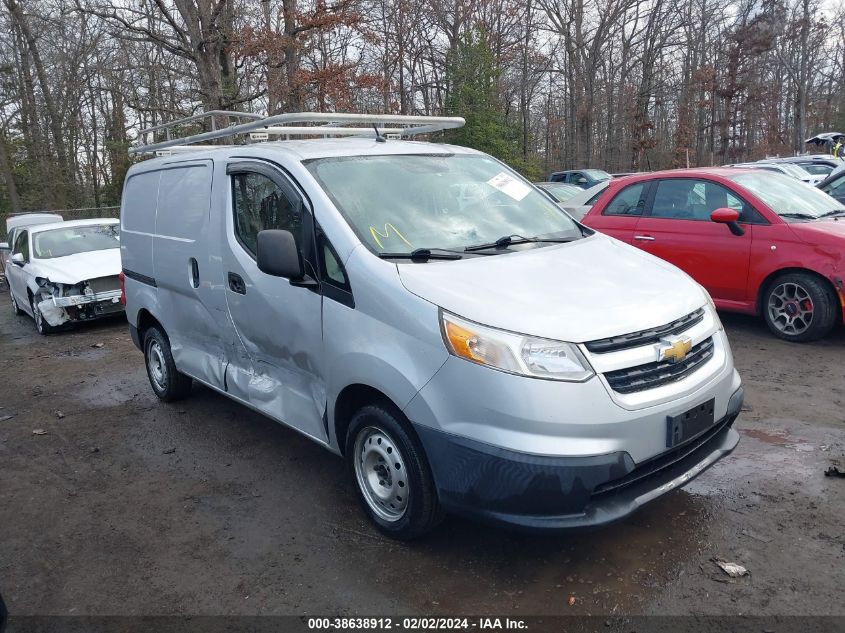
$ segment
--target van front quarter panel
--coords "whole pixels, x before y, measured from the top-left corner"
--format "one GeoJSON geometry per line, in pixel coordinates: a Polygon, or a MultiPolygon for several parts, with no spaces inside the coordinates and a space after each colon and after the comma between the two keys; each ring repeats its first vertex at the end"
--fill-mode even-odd
{"type": "MultiPolygon", "coordinates": [[[[329,419],[337,423],[336,412],[337,397],[349,385],[365,385],[381,392],[399,408],[403,409],[446,361],[449,356],[440,332],[438,307],[407,291],[401,283],[394,263],[378,259],[360,245],[345,264],[355,299],[355,307],[351,308],[327,297],[323,299],[323,330],[326,365],[330,372],[328,379],[329,419]]],[[[343,438],[332,437],[332,445],[343,451],[343,438]]],[[[422,265],[443,265],[436,262],[422,265]]]]}

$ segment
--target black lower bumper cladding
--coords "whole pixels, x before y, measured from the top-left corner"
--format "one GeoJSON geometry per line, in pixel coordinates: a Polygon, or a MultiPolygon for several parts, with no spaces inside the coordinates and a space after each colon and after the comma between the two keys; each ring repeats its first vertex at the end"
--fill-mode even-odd
{"type": "Polygon", "coordinates": [[[735,448],[740,438],[732,426],[742,406],[743,392],[741,387],[731,396],[726,415],[705,432],[648,461],[636,464],[626,451],[588,457],[561,457],[532,455],[500,448],[420,426],[416,428],[429,460],[442,505],[449,511],[494,523],[534,531],[556,530],[599,527],[621,519],[662,494],[685,484],[735,448]]]}

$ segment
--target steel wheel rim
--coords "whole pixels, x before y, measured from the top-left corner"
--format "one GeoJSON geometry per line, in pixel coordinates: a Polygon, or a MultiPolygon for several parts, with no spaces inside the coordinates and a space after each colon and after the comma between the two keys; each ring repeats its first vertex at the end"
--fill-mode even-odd
{"type": "Polygon", "coordinates": [[[813,322],[814,314],[814,305],[812,299],[806,289],[796,282],[784,282],[775,287],[769,295],[768,306],[770,320],[777,330],[787,335],[799,335],[807,331],[813,322]]]}
{"type": "Polygon", "coordinates": [[[163,352],[160,345],[157,341],[151,341],[147,349],[147,364],[150,376],[157,388],[161,391],[166,390],[167,382],[167,375],[163,352]]]}
{"type": "Polygon", "coordinates": [[[406,511],[410,492],[404,460],[394,440],[383,430],[373,427],[365,427],[357,436],[354,448],[354,467],[358,485],[369,508],[380,518],[389,522],[395,522],[401,519],[406,511]]]}

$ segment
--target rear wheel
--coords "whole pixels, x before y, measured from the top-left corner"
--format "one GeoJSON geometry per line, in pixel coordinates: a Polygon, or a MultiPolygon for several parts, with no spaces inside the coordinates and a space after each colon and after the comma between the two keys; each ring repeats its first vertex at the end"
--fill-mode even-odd
{"type": "Polygon", "coordinates": [[[168,338],[158,327],[153,326],[147,329],[144,334],[144,347],[145,363],[150,383],[158,398],[165,402],[169,402],[184,398],[190,393],[192,385],[192,379],[177,370],[172,355],[168,338]]]}
{"type": "Polygon", "coordinates": [[[34,296],[30,296],[30,303],[36,328],[39,334],[43,335],[52,334],[56,329],[46,321],[38,306],[38,301],[34,296]]]}
{"type": "Polygon", "coordinates": [[[789,273],[778,277],[770,283],[765,294],[763,304],[764,318],[771,331],[781,339],[796,342],[808,342],[824,337],[836,323],[838,303],[830,288],[822,280],[805,273],[789,273]]]}
{"type": "Polygon", "coordinates": [[[346,456],[363,508],[377,528],[387,535],[400,540],[408,540],[421,536],[435,527],[443,517],[428,463],[419,441],[406,428],[401,414],[385,402],[366,406],[359,410],[352,419],[347,436],[346,456]]]}

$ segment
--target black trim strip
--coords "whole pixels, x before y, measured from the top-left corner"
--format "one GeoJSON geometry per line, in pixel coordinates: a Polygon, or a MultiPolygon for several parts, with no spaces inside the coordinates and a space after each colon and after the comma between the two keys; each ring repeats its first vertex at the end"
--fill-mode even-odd
{"type": "Polygon", "coordinates": [[[662,337],[683,332],[703,320],[704,316],[704,308],[699,309],[670,323],[646,330],[639,331],[623,335],[586,342],[585,346],[591,353],[604,353],[637,347],[659,342],[662,337]]]}
{"type": "MultiPolygon", "coordinates": [[[[718,421],[708,430],[680,445],[641,463],[633,470],[621,478],[609,481],[598,486],[594,490],[590,500],[609,494],[617,492],[635,483],[669,468],[684,459],[696,453],[722,432],[731,427],[737,416],[737,412],[729,413],[725,417],[718,421]]],[[[701,451],[702,455],[713,450],[709,448],[701,451]]]]}
{"type": "Polygon", "coordinates": [[[155,278],[151,277],[123,268],[122,270],[125,276],[126,277],[152,287],[157,287],[157,283],[155,278]]]}

